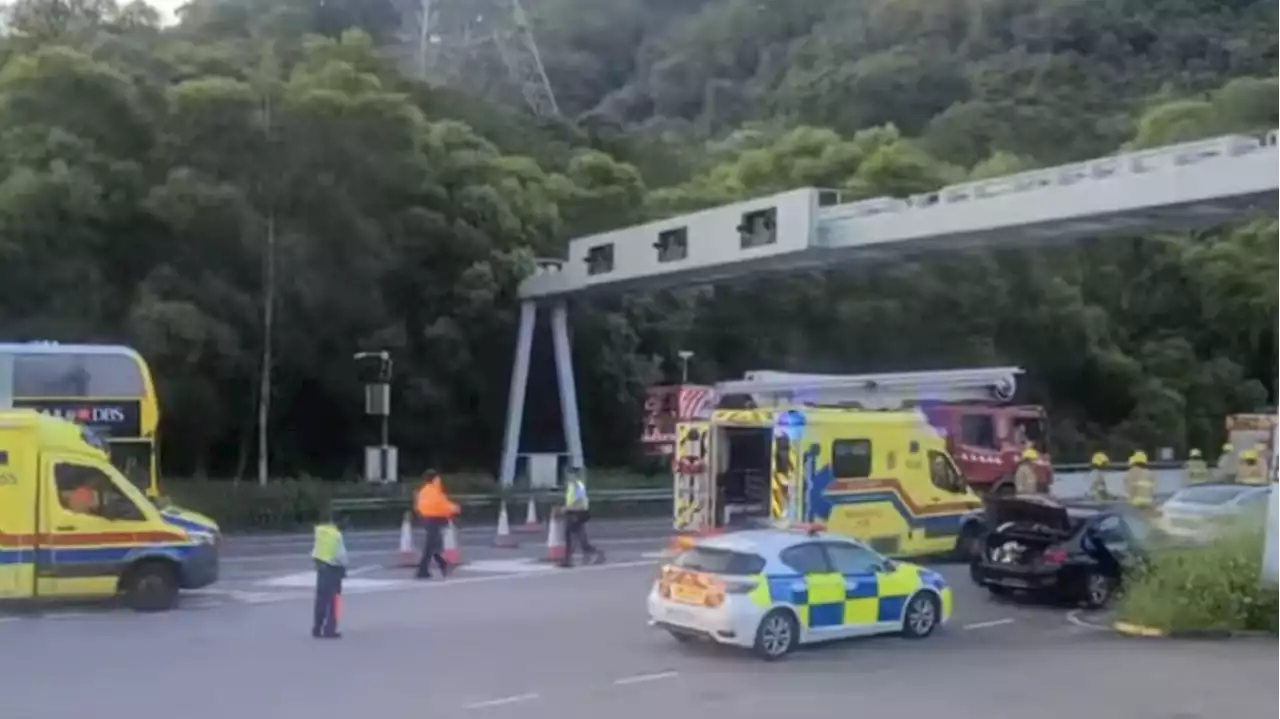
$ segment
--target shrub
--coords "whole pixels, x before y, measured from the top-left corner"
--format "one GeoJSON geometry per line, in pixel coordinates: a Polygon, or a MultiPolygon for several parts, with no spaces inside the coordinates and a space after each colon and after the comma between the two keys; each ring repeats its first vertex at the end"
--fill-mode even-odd
{"type": "Polygon", "coordinates": [[[1117,619],[1170,632],[1206,632],[1258,630],[1276,633],[1280,601],[1276,587],[1260,585],[1263,537],[1261,528],[1227,534],[1203,546],[1170,548],[1155,552],[1148,563],[1130,578],[1118,608],[1117,619]]]}
{"type": "MultiPolygon", "coordinates": [[[[417,478],[407,479],[396,485],[382,485],[359,482],[342,482],[303,477],[294,479],[273,479],[263,487],[252,481],[165,479],[161,486],[166,499],[179,506],[205,514],[216,520],[224,531],[288,531],[306,528],[316,523],[334,500],[377,500],[367,507],[346,513],[348,521],[357,526],[395,526],[409,508],[412,494],[418,483],[417,478]]],[[[588,474],[591,489],[657,488],[670,486],[670,475],[643,475],[617,470],[593,470],[588,474]]],[[[452,495],[499,495],[496,478],[480,473],[444,474],[445,489],[452,495]]],[[[593,505],[593,514],[600,516],[643,516],[670,511],[669,504],[649,501],[630,506],[616,501],[593,505]]],[[[468,506],[464,511],[465,521],[492,521],[497,515],[497,503],[484,506],[468,506]]],[[[509,507],[511,522],[522,521],[524,505],[522,500],[509,507]]]]}

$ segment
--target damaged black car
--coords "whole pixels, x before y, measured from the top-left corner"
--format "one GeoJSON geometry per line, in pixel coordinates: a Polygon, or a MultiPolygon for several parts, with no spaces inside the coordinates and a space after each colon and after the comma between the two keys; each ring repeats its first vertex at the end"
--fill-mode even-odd
{"type": "Polygon", "coordinates": [[[1067,506],[1046,497],[991,497],[986,508],[987,533],[971,560],[970,573],[973,581],[996,595],[1015,593],[1028,594],[1040,599],[1073,603],[1092,608],[1105,606],[1121,586],[1125,573],[1143,559],[1142,546],[1148,531],[1145,519],[1126,508],[1110,506],[1067,506]]]}

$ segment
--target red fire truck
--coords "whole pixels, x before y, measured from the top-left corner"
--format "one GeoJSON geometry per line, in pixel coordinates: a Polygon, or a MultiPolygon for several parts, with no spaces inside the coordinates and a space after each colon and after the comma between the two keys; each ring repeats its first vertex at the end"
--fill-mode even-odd
{"type": "Polygon", "coordinates": [[[869,410],[918,408],[933,427],[946,439],[948,451],[969,483],[979,493],[1011,485],[1015,465],[1025,449],[1034,448],[1040,456],[1033,465],[1044,490],[1052,483],[1052,469],[1048,452],[1047,415],[1040,406],[1011,404],[1021,368],[1008,367],[862,375],[821,375],[766,371],[747,372],[743,379],[719,383],[713,387],[685,385],[651,388],[647,399],[644,444],[651,454],[670,455],[674,448],[676,423],[710,417],[715,409],[732,404],[736,408],[765,408],[819,406],[869,410]]]}

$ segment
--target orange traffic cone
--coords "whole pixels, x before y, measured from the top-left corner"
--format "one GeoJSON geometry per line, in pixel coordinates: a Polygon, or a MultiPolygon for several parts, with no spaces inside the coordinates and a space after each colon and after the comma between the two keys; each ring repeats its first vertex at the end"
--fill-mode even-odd
{"type": "Polygon", "coordinates": [[[563,518],[559,513],[552,511],[548,523],[548,530],[547,549],[545,561],[559,563],[564,561],[566,553],[563,518]]]}
{"type": "Polygon", "coordinates": [[[453,566],[457,566],[461,564],[459,545],[456,527],[451,519],[444,531],[442,556],[447,563],[453,566]]]}
{"type": "Polygon", "coordinates": [[[402,521],[396,566],[401,567],[417,566],[418,558],[414,545],[413,539],[412,516],[410,512],[406,512],[402,521]]]}
{"type": "Polygon", "coordinates": [[[530,496],[527,503],[526,518],[524,524],[521,528],[522,531],[531,532],[537,531],[540,527],[537,515],[536,503],[532,495],[530,496]]]}
{"type": "Polygon", "coordinates": [[[513,548],[518,546],[518,543],[510,531],[509,520],[505,500],[500,503],[500,510],[498,521],[497,532],[494,541],[494,546],[502,548],[513,548]]]}

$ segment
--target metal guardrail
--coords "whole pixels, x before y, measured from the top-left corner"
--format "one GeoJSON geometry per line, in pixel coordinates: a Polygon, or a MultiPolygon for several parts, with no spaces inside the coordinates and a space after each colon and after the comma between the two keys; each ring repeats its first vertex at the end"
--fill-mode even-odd
{"type": "MultiPolygon", "coordinates": [[[[514,490],[503,493],[465,494],[450,497],[462,507],[482,507],[495,505],[504,500],[511,504],[527,502],[531,496],[538,503],[556,502],[561,497],[561,489],[554,488],[545,490],[514,490]]],[[[1065,498],[1087,495],[1087,477],[1093,466],[1086,463],[1054,465],[1055,479],[1055,495],[1065,498]]],[[[591,502],[651,502],[672,501],[674,491],[668,487],[661,488],[605,489],[590,491],[591,502]]],[[[332,509],[343,512],[382,511],[398,508],[409,509],[410,497],[393,497],[334,499],[332,509]]],[[[1182,461],[1151,462],[1150,467],[1156,475],[1157,494],[1169,495],[1185,483],[1182,461]]],[[[1122,464],[1111,464],[1106,468],[1109,491],[1116,495],[1122,493],[1122,476],[1127,466],[1122,464]]]]}

